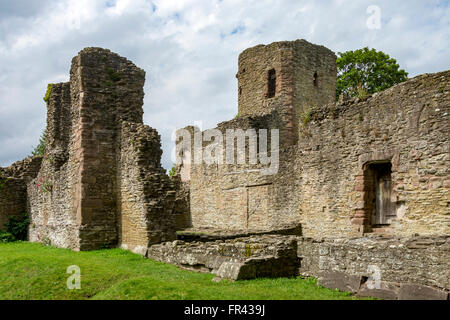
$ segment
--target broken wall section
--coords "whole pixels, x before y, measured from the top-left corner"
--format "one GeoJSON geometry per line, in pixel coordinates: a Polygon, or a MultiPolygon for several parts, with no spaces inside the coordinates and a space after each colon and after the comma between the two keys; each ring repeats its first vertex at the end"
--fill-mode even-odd
{"type": "Polygon", "coordinates": [[[4,229],[5,225],[9,220],[10,217],[17,217],[22,215],[28,213],[27,189],[26,187],[27,183],[37,175],[43,158],[39,156],[34,156],[17,162],[6,168],[0,168],[0,230],[4,229]]]}
{"type": "Polygon", "coordinates": [[[118,205],[118,170],[121,151],[121,128],[123,121],[142,123],[145,72],[126,59],[106,49],[96,48],[85,48],[72,60],[70,83],[54,84],[51,90],[47,117],[47,144],[43,164],[38,177],[28,185],[32,223],[30,227],[30,240],[48,243],[60,247],[71,248],[77,250],[88,250],[116,246],[118,241],[117,215],[118,205]]]}
{"type": "Polygon", "coordinates": [[[96,249],[107,246],[116,246],[118,241],[117,220],[117,179],[118,169],[117,156],[120,152],[120,134],[122,121],[142,123],[145,72],[130,61],[106,49],[96,48],[85,48],[72,60],[71,77],[71,85],[72,107],[79,115],[79,120],[74,133],[74,156],[79,159],[76,170],[73,209],[76,213],[78,222],[80,226],[80,250],[96,249]]]}
{"type": "Polygon", "coordinates": [[[58,83],[52,85],[47,108],[46,146],[42,163],[38,176],[28,184],[27,191],[30,204],[30,215],[31,221],[29,229],[29,240],[33,242],[40,242],[66,248],[79,249],[79,229],[76,217],[72,210],[73,196],[71,192],[71,186],[74,182],[71,173],[74,167],[73,145],[72,136],[78,119],[74,114],[71,104],[71,83],[58,83]]]}
{"type": "Polygon", "coordinates": [[[119,245],[134,252],[145,255],[148,246],[160,242],[174,240],[176,236],[176,225],[174,208],[175,198],[174,186],[165,172],[160,163],[162,153],[159,135],[156,130],[142,124],[137,123],[123,122],[121,134],[121,152],[119,160],[118,193],[118,223],[119,245]]]}

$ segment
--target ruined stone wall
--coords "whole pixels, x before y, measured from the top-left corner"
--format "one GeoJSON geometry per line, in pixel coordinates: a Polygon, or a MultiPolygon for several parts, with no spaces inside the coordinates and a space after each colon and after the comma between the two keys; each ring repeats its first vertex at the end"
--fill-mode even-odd
{"type": "Polygon", "coordinates": [[[315,239],[299,238],[298,245],[298,256],[301,260],[300,275],[318,277],[320,285],[333,289],[352,292],[360,295],[378,297],[384,299],[447,299],[450,288],[450,238],[448,235],[439,237],[416,237],[403,239],[371,237],[348,239],[315,239]],[[376,278],[379,282],[375,283],[376,278]]]}
{"type": "Polygon", "coordinates": [[[171,181],[173,185],[173,189],[175,190],[175,197],[173,206],[173,213],[175,224],[175,229],[178,231],[183,230],[192,226],[190,206],[190,181],[182,181],[181,175],[177,167],[177,173],[171,177],[171,181]]]}
{"type": "Polygon", "coordinates": [[[103,245],[112,245],[117,243],[116,213],[117,171],[116,154],[120,152],[118,136],[122,121],[142,122],[143,87],[145,79],[145,72],[126,59],[107,50],[96,48],[88,48],[80,52],[78,56],[73,59],[71,71],[71,80],[78,82],[78,86],[71,85],[72,95],[79,95],[79,101],[72,106],[80,111],[80,122],[75,134],[79,140],[76,151],[83,160],[79,165],[78,178],[78,184],[81,188],[80,192],[76,192],[75,199],[81,227],[80,232],[80,245],[82,249],[97,248],[103,245]]]}
{"type": "Polygon", "coordinates": [[[312,107],[335,101],[336,83],[336,56],[327,48],[315,45],[303,40],[276,42],[265,46],[261,45],[243,51],[239,57],[238,86],[238,115],[242,117],[263,115],[277,112],[281,122],[279,128],[283,133],[283,143],[292,145],[296,144],[299,119],[312,107]]]}
{"type": "Polygon", "coordinates": [[[265,46],[261,45],[247,49],[240,54],[239,59],[238,83],[239,111],[239,116],[266,114],[283,107],[292,107],[292,116],[296,118],[309,108],[335,102],[336,86],[336,57],[334,53],[325,47],[312,44],[304,40],[276,42],[265,46]],[[276,82],[275,93],[273,97],[269,96],[268,74],[271,69],[275,69],[276,82]]]}
{"type": "Polygon", "coordinates": [[[74,115],[71,105],[71,83],[58,83],[52,85],[47,108],[46,147],[41,167],[36,178],[28,183],[27,190],[29,200],[30,214],[29,241],[40,242],[66,248],[79,248],[79,230],[75,214],[72,209],[73,195],[70,191],[70,185],[74,183],[71,176],[74,159],[71,140],[78,118],[74,115]]]}
{"type": "Polygon", "coordinates": [[[145,248],[154,241],[170,240],[174,237],[173,225],[170,215],[173,206],[170,201],[173,197],[171,184],[160,165],[161,150],[159,136],[151,129],[142,124],[145,72],[126,59],[106,49],[96,48],[85,48],[72,60],[70,83],[53,84],[48,105],[47,126],[48,136],[43,164],[37,178],[29,183],[28,192],[32,222],[30,226],[30,240],[78,250],[87,250],[115,246],[120,243],[134,250],[140,246],[145,248]],[[136,146],[131,145],[135,140],[136,146]]]}
{"type": "MultiPolygon", "coordinates": [[[[190,175],[190,200],[192,227],[197,228],[215,228],[225,230],[268,230],[281,229],[297,225],[300,218],[296,193],[298,186],[295,176],[296,167],[294,163],[294,148],[288,145],[280,144],[283,149],[279,150],[278,169],[272,174],[262,174],[261,170],[268,167],[263,165],[259,160],[256,164],[251,164],[249,160],[249,139],[246,139],[245,146],[246,153],[244,164],[238,164],[237,139],[235,139],[234,150],[234,164],[227,164],[225,156],[227,130],[248,129],[254,129],[258,135],[260,129],[268,129],[268,149],[270,155],[271,145],[271,129],[283,128],[278,112],[269,115],[250,117],[243,117],[219,124],[217,129],[222,133],[222,138],[224,142],[222,164],[209,164],[205,163],[192,165],[190,175]]],[[[202,154],[215,142],[203,142],[202,154]]],[[[280,132],[280,141],[283,141],[283,132],[280,132]]]]}
{"type": "Polygon", "coordinates": [[[0,230],[3,230],[10,217],[16,216],[20,216],[28,212],[27,203],[26,183],[36,176],[42,161],[42,157],[38,156],[34,157],[30,157],[17,162],[6,168],[0,168],[0,230]]]}
{"type": "Polygon", "coordinates": [[[389,231],[396,236],[409,236],[417,233],[421,235],[441,235],[450,233],[449,199],[450,167],[449,147],[450,125],[450,70],[439,73],[420,76],[362,100],[357,99],[313,109],[309,122],[300,126],[300,135],[296,159],[301,167],[301,191],[299,199],[303,231],[305,236],[316,238],[327,237],[350,237],[366,232],[373,231],[370,226],[370,209],[367,204],[369,192],[373,192],[368,186],[367,165],[371,163],[388,162],[392,165],[392,200],[395,204],[396,218],[390,226],[389,231]]]}
{"type": "Polygon", "coordinates": [[[175,239],[175,218],[173,213],[174,209],[175,193],[173,186],[160,163],[162,153],[159,135],[156,130],[142,124],[137,123],[123,122],[121,134],[121,152],[119,161],[120,165],[118,178],[119,192],[118,197],[119,207],[118,222],[120,246],[144,255],[148,246],[152,244],[175,239]]]}
{"type": "Polygon", "coordinates": [[[216,274],[216,280],[226,279],[239,280],[273,277],[289,277],[298,275],[299,261],[297,257],[297,242],[295,236],[260,235],[230,240],[217,240],[213,242],[185,242],[180,240],[154,245],[148,248],[147,257],[155,260],[177,265],[185,269],[203,272],[210,272],[216,274]]]}

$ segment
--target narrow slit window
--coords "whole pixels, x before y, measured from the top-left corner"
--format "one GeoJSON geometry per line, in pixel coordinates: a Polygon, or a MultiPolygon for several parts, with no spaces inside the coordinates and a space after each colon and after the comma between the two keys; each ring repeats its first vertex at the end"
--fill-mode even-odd
{"type": "Polygon", "coordinates": [[[267,97],[270,98],[275,96],[276,88],[276,74],[275,69],[271,69],[268,73],[268,90],[267,97]]]}
{"type": "Polygon", "coordinates": [[[315,72],[313,77],[313,81],[314,87],[318,87],[318,76],[317,72],[315,72]]]}

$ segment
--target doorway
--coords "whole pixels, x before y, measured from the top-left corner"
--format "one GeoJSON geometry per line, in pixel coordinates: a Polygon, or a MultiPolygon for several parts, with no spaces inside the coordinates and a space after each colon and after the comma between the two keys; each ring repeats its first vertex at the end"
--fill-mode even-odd
{"type": "Polygon", "coordinates": [[[370,214],[370,219],[372,227],[381,227],[390,225],[396,217],[396,204],[391,200],[393,185],[391,176],[392,172],[392,166],[390,162],[386,162],[384,163],[373,163],[368,165],[365,177],[366,187],[366,208],[370,214]]]}

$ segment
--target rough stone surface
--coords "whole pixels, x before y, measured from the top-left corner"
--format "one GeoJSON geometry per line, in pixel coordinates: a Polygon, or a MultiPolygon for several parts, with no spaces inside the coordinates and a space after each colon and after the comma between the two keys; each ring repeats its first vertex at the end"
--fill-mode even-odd
{"type": "Polygon", "coordinates": [[[341,290],[355,292],[363,296],[372,296],[384,299],[406,299],[408,294],[420,300],[428,294],[436,299],[445,298],[450,288],[450,236],[433,237],[396,238],[370,237],[348,239],[327,239],[317,240],[302,237],[298,237],[298,256],[301,260],[300,275],[318,277],[320,285],[333,289],[337,288],[341,290]],[[379,279],[380,287],[374,287],[376,281],[371,279],[379,279]],[[409,288],[408,284],[414,284],[418,286],[409,288]],[[359,282],[362,287],[357,287],[359,282]]]}
{"type": "Polygon", "coordinates": [[[368,166],[372,163],[386,162],[392,164],[392,191],[391,198],[396,216],[386,231],[395,236],[409,237],[415,234],[426,235],[450,235],[449,194],[450,155],[449,151],[450,121],[450,70],[439,73],[422,75],[362,100],[356,99],[345,102],[323,106],[312,111],[310,120],[301,130],[296,159],[302,163],[298,178],[302,183],[298,193],[300,198],[298,211],[305,236],[317,238],[326,237],[350,237],[377,230],[371,224],[372,207],[370,181],[368,166]]]}
{"type": "Polygon", "coordinates": [[[399,299],[404,300],[447,300],[449,296],[449,293],[445,291],[421,285],[413,284],[403,284],[399,291],[399,299]]]}
{"type": "Polygon", "coordinates": [[[30,157],[17,162],[6,168],[0,168],[0,230],[3,230],[10,217],[16,217],[26,214],[28,210],[27,203],[28,205],[26,184],[37,175],[42,161],[42,157],[37,156],[35,157],[30,157]]]}
{"type": "Polygon", "coordinates": [[[145,72],[126,59],[106,49],[96,48],[85,48],[73,59],[69,83],[53,84],[48,105],[47,128],[48,136],[44,158],[37,178],[28,184],[28,197],[30,204],[30,241],[45,242],[56,246],[81,250],[99,249],[118,245],[143,254],[151,243],[175,239],[175,227],[172,215],[175,190],[172,183],[166,175],[160,163],[161,153],[160,138],[156,131],[142,124],[145,72]]]}
{"type": "MultiPolygon", "coordinates": [[[[333,101],[332,97],[335,93],[333,81],[318,82],[317,92],[313,96],[308,86],[299,86],[297,92],[304,94],[303,101],[317,101],[307,110],[290,100],[291,91],[282,89],[285,85],[284,77],[307,77],[299,71],[306,63],[284,57],[289,52],[304,52],[306,58],[317,49],[317,58],[329,66],[322,70],[335,70],[335,61],[329,58],[323,48],[300,42],[280,43],[248,49],[241,55],[238,78],[243,87],[239,102],[240,117],[217,125],[225,145],[226,130],[280,129],[279,169],[276,174],[262,176],[260,169],[265,166],[250,163],[246,157],[246,164],[226,164],[224,157],[221,164],[196,164],[196,150],[189,150],[192,165],[184,168],[184,181],[190,184],[190,211],[192,227],[238,230],[269,230],[301,223],[304,236],[316,238],[328,237],[345,238],[380,232],[403,237],[416,235],[450,235],[449,194],[450,157],[448,138],[450,134],[450,71],[422,75],[363,99],[357,98],[320,105],[321,101],[333,101]],[[393,211],[387,226],[374,223],[375,174],[370,167],[383,162],[391,167],[391,191],[389,198],[393,211]],[[262,89],[267,69],[279,69],[280,59],[291,68],[280,67],[283,77],[277,83],[277,94],[268,108],[263,102],[267,100],[262,89]]],[[[216,142],[215,138],[213,142],[203,142],[201,147],[202,154],[216,142]]],[[[200,133],[199,128],[187,127],[194,134],[200,133]]],[[[310,71],[320,68],[312,63],[310,71]]],[[[248,151],[248,138],[244,143],[248,151]]]]}
{"type": "Polygon", "coordinates": [[[358,292],[362,282],[362,277],[360,276],[345,274],[347,273],[336,271],[325,271],[321,273],[318,279],[318,285],[328,288],[333,289],[337,289],[341,291],[354,293],[358,292]]]}
{"type": "Polygon", "coordinates": [[[239,57],[238,83],[239,111],[240,116],[267,114],[283,105],[294,107],[295,114],[299,115],[310,107],[321,106],[335,101],[336,81],[336,57],[334,53],[325,47],[312,44],[304,40],[275,42],[268,45],[260,45],[244,50],[239,57]],[[275,69],[276,81],[276,88],[274,97],[268,97],[268,71],[275,69]],[[313,81],[316,73],[316,83],[313,81]]]}
{"type": "MultiPolygon", "coordinates": [[[[213,272],[220,278],[239,279],[300,275],[317,277],[323,286],[386,299],[448,299],[449,284],[450,216],[449,212],[450,166],[450,71],[421,75],[377,94],[335,102],[336,56],[326,48],[299,40],[291,42],[279,42],[247,49],[240,55],[238,72],[239,114],[235,119],[218,124],[217,129],[221,136],[198,143],[202,154],[232,130],[255,130],[260,141],[262,129],[279,129],[278,168],[273,174],[261,174],[268,168],[260,163],[250,163],[248,154],[244,155],[245,163],[227,165],[224,152],[221,163],[198,163],[194,140],[189,150],[182,146],[183,157],[192,161],[178,167],[174,177],[166,176],[160,162],[162,152],[158,132],[142,123],[145,72],[126,59],[105,49],[85,48],[73,59],[69,83],[53,84],[47,111],[47,143],[44,157],[30,158],[6,168],[0,168],[0,229],[11,215],[17,215],[27,210],[31,216],[29,239],[77,250],[86,250],[120,246],[155,259],[198,271],[213,272]],[[186,231],[177,235],[186,241],[175,241],[177,229],[186,231]],[[380,277],[377,287],[373,286],[373,276],[380,277]],[[386,215],[379,218],[380,207],[386,215]]],[[[193,137],[201,133],[199,128],[186,127],[193,137]]],[[[233,146],[235,161],[240,155],[236,142],[233,146]]],[[[268,150],[275,146],[269,130],[268,150]]],[[[242,143],[248,151],[250,138],[242,143]]],[[[207,129],[202,135],[214,133],[207,129]]]]}
{"type": "Polygon", "coordinates": [[[186,269],[214,273],[219,278],[224,278],[235,280],[252,279],[258,277],[273,277],[294,276],[298,273],[299,263],[297,256],[296,240],[295,236],[269,235],[265,235],[227,240],[217,240],[213,242],[186,242],[178,240],[150,246],[147,253],[148,258],[177,265],[186,269]]]}

